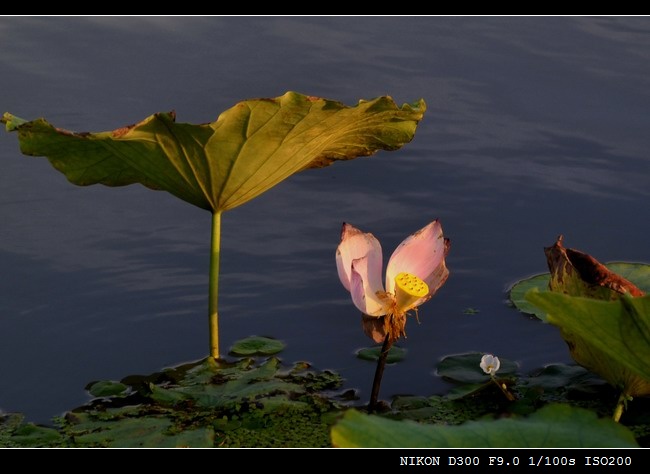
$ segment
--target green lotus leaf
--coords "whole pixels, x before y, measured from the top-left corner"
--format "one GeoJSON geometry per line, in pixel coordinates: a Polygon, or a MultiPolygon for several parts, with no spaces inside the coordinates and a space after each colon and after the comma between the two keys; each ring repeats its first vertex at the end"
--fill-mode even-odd
{"type": "MultiPolygon", "coordinates": [[[[371,361],[377,361],[381,354],[382,346],[381,345],[359,349],[356,354],[359,359],[371,361]]],[[[402,361],[406,356],[407,350],[397,346],[392,346],[389,350],[386,359],[386,363],[391,364],[402,361]]]]}
{"type": "Polygon", "coordinates": [[[395,150],[412,140],[417,125],[427,108],[423,100],[398,107],[390,97],[381,97],[349,107],[340,102],[288,92],[282,96],[270,99],[254,99],[241,102],[221,114],[215,122],[197,125],[175,122],[175,113],[157,113],[136,124],[111,131],[96,133],[76,133],[57,128],[42,118],[28,122],[6,112],[2,118],[7,130],[18,132],[21,150],[25,155],[44,156],[73,183],[79,185],[103,184],[109,186],[120,186],[138,183],[153,189],[162,189],[194,205],[215,212],[229,210],[250,200],[302,169],[328,166],[335,161],[370,155],[379,150],[395,150]]]}
{"type": "Polygon", "coordinates": [[[88,385],[86,388],[92,396],[97,397],[107,397],[120,395],[124,395],[128,390],[128,386],[116,381],[105,380],[103,381],[98,381],[88,385]]]}
{"type": "Polygon", "coordinates": [[[396,421],[373,415],[367,415],[351,409],[345,415],[331,430],[332,443],[335,447],[396,448],[537,448],[564,447],[572,448],[601,447],[638,447],[633,434],[627,428],[607,419],[599,419],[592,411],[559,404],[552,404],[544,407],[527,417],[514,417],[505,419],[472,421],[457,426],[431,425],[420,424],[409,420],[403,421],[396,421]]]}
{"type": "Polygon", "coordinates": [[[89,446],[97,446],[117,448],[153,448],[192,447],[196,448],[213,447],[214,443],[214,430],[210,428],[201,428],[185,430],[179,433],[172,433],[172,422],[164,417],[145,417],[143,418],[127,418],[110,421],[88,421],[82,424],[74,425],[71,429],[75,436],[75,445],[80,447],[89,446]]]}
{"type": "Polygon", "coordinates": [[[197,125],[175,122],[175,113],[157,113],[136,124],[110,131],[95,133],[78,133],[56,128],[43,118],[28,122],[6,112],[0,120],[8,130],[18,132],[21,151],[27,155],[44,156],[73,183],[79,185],[103,184],[109,186],[121,186],[139,183],[151,189],[164,190],[189,203],[212,212],[209,301],[210,355],[215,359],[220,357],[218,325],[218,279],[220,263],[221,214],[254,198],[299,171],[327,166],[336,161],[371,155],[380,150],[394,150],[411,141],[427,106],[423,100],[398,107],[392,99],[386,96],[367,101],[361,100],[354,108],[335,101],[288,92],[277,98],[247,100],[239,103],[221,114],[215,122],[197,125]]]}
{"type": "Polygon", "coordinates": [[[636,297],[625,295],[615,301],[604,301],[552,292],[539,292],[532,289],[526,296],[527,300],[547,313],[547,321],[560,327],[576,361],[587,368],[599,374],[614,386],[622,388],[625,394],[632,396],[650,395],[650,316],[650,296],[636,297]]]}
{"type": "Polygon", "coordinates": [[[14,445],[27,448],[31,447],[52,446],[56,446],[65,442],[64,437],[56,429],[48,427],[36,425],[32,423],[28,423],[20,426],[13,432],[10,440],[14,445]]]}
{"type": "Polygon", "coordinates": [[[263,355],[272,355],[281,352],[287,345],[276,339],[259,336],[250,336],[250,337],[236,341],[231,348],[230,352],[234,355],[240,356],[263,355]]]}
{"type": "Polygon", "coordinates": [[[600,385],[605,383],[603,379],[579,365],[551,364],[543,368],[537,373],[528,378],[528,384],[546,390],[555,390],[559,389],[570,390],[579,390],[583,391],[587,390],[591,387],[600,385]]]}
{"type": "MultiPolygon", "coordinates": [[[[576,362],[601,376],[612,385],[622,390],[624,397],[650,395],[650,372],[647,368],[647,359],[639,361],[643,354],[650,353],[650,339],[645,318],[648,314],[643,307],[643,284],[648,284],[649,270],[646,265],[618,263],[607,267],[590,255],[578,250],[564,247],[563,239],[561,235],[553,245],[544,249],[550,271],[550,275],[539,275],[519,285],[510,292],[512,300],[523,302],[523,310],[532,311],[543,320],[559,327],[573,357],[576,362]],[[539,285],[547,283],[545,291],[539,291],[539,285]],[[640,300],[634,303],[633,298],[640,300]]],[[[619,419],[623,405],[620,399],[615,417],[619,419]]]]}

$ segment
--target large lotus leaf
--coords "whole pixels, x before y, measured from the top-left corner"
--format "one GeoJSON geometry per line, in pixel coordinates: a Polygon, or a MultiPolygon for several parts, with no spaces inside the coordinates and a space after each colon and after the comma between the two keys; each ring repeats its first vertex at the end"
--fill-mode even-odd
{"type": "MultiPolygon", "coordinates": [[[[632,281],[602,264],[593,257],[581,251],[564,247],[561,235],[553,245],[544,249],[549,267],[548,290],[540,294],[547,295],[565,295],[587,300],[581,304],[577,299],[567,306],[551,306],[555,312],[548,312],[549,306],[540,306],[538,297],[527,297],[537,290],[529,282],[519,289],[519,300],[524,289],[528,291],[523,299],[527,305],[537,306],[536,314],[542,319],[560,327],[562,337],[567,343],[572,356],[579,364],[598,374],[614,386],[622,389],[625,394],[631,396],[650,395],[650,379],[630,365],[629,352],[619,352],[618,345],[625,346],[628,342],[622,334],[627,331],[632,339],[639,336],[643,339],[645,335],[629,329],[628,324],[637,324],[628,316],[622,316],[622,308],[634,305],[626,299],[633,297],[642,297],[645,292],[632,281]],[[616,328],[615,332],[600,332],[591,325],[595,323],[590,317],[584,317],[589,311],[581,311],[584,305],[589,306],[589,300],[595,303],[621,300],[627,300],[619,305],[607,306],[595,306],[600,308],[599,314],[603,316],[609,329],[616,328]],[[616,353],[616,357],[609,356],[612,351],[616,353]],[[626,330],[618,331],[619,327],[626,330]]],[[[626,268],[633,278],[643,278],[644,270],[638,266],[626,268]]],[[[646,342],[637,341],[632,352],[638,352],[646,342]]],[[[543,280],[542,275],[534,278],[537,283],[543,280]]],[[[559,301],[550,296],[550,301],[559,301]]]]}
{"type": "Polygon", "coordinates": [[[528,417],[491,420],[471,421],[458,426],[430,425],[416,423],[409,420],[403,421],[390,420],[379,416],[367,415],[351,410],[331,429],[332,444],[336,447],[397,448],[486,448],[494,447],[511,448],[539,448],[562,447],[574,448],[593,447],[638,447],[633,434],[626,428],[608,419],[598,419],[596,414],[587,410],[566,405],[555,404],[546,406],[528,417]]]}
{"type": "Polygon", "coordinates": [[[599,374],[614,385],[621,386],[628,395],[650,395],[650,314],[650,296],[634,297],[627,295],[613,301],[601,301],[589,298],[571,296],[553,292],[539,292],[532,289],[526,296],[527,300],[546,312],[548,321],[563,328],[563,337],[579,334],[578,340],[566,339],[576,361],[599,374]]]}
{"type": "Polygon", "coordinates": [[[254,99],[241,102],[221,114],[215,122],[199,125],[176,123],[174,113],[157,113],[136,124],[112,131],[97,133],[76,133],[56,128],[43,119],[27,122],[6,112],[1,120],[9,131],[17,130],[22,152],[27,155],[44,156],[73,183],[79,185],[104,184],[112,187],[140,183],[150,188],[165,190],[199,207],[216,212],[232,209],[252,199],[297,172],[307,168],[324,167],[335,161],[370,155],[379,150],[395,150],[412,140],[417,125],[427,108],[423,100],[398,107],[390,97],[381,97],[349,107],[339,102],[288,92],[282,96],[271,99],[254,99]]]}

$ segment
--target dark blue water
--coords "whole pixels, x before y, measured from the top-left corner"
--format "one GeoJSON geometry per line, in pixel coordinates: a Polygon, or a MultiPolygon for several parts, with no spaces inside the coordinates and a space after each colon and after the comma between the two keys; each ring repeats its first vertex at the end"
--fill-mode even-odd
{"type": "MultiPolygon", "coordinates": [[[[420,311],[420,323],[408,322],[407,361],[386,370],[381,394],[386,398],[399,393],[427,395],[444,391],[447,385],[433,374],[437,361],[446,354],[477,350],[517,360],[525,372],[550,362],[569,362],[568,353],[556,330],[519,314],[506,304],[506,289],[518,279],[547,270],[542,249],[563,232],[566,243],[604,260],[650,261],[648,197],[650,189],[650,18],[9,18],[0,18],[0,109],[25,118],[47,117],[55,125],[74,130],[108,130],[132,123],[158,111],[176,110],[179,122],[213,121],[221,111],[246,98],[278,96],[289,90],[340,100],[349,104],[387,94],[400,103],[425,98],[429,108],[413,142],[399,150],[299,174],[251,202],[224,215],[220,306],[222,346],[252,334],[275,336],[289,344],[282,358],[288,363],[299,360],[339,371],[364,399],[368,397],[375,365],[356,359],[353,351],[370,343],[360,331],[360,317],[337,278],[334,259],[341,223],[346,220],[381,239],[386,257],[403,238],[438,216],[451,243],[449,282],[420,311]]],[[[88,381],[149,372],[207,355],[207,297],[210,214],[166,194],[134,186],[118,189],[72,186],[43,159],[21,156],[15,135],[1,132],[0,145],[0,407],[42,422],[89,399],[83,388],[88,381]]]]}

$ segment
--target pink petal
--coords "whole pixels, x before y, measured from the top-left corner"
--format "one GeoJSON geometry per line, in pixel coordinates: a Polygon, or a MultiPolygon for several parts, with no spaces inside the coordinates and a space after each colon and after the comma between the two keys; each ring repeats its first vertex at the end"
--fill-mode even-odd
{"type": "Polygon", "coordinates": [[[383,291],[381,284],[381,274],[369,273],[369,267],[370,261],[367,256],[353,261],[351,270],[350,291],[353,302],[357,308],[365,314],[371,316],[381,316],[387,314],[383,303],[377,293],[383,291]]]}
{"type": "MultiPolygon", "coordinates": [[[[446,281],[448,277],[449,273],[444,260],[441,265],[437,267],[435,271],[431,274],[428,280],[423,280],[429,285],[429,291],[428,295],[418,300],[414,303],[414,307],[417,307],[425,302],[433,296],[437,291],[446,281]]],[[[445,239],[446,246],[445,255],[449,248],[449,240],[445,239]]]]}
{"type": "Polygon", "coordinates": [[[444,260],[449,250],[449,240],[444,238],[441,223],[436,219],[423,228],[406,238],[396,249],[389,260],[386,273],[386,290],[394,294],[395,277],[401,272],[408,272],[418,277],[429,285],[429,293],[422,301],[426,300],[442,286],[448,277],[448,272],[444,260]]]}
{"type": "MultiPolygon", "coordinates": [[[[354,260],[367,257],[368,274],[372,276],[371,281],[375,286],[378,281],[377,289],[383,289],[381,283],[382,261],[382,252],[380,243],[371,233],[364,233],[350,224],[344,222],[341,233],[341,241],[336,251],[336,261],[338,273],[341,282],[346,289],[350,291],[351,278],[352,274],[352,264],[354,260]]],[[[367,282],[368,278],[364,278],[367,282]]]]}

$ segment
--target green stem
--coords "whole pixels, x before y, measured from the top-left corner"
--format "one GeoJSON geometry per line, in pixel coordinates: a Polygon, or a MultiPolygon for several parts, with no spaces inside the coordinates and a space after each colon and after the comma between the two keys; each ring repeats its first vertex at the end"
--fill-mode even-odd
{"type": "Polygon", "coordinates": [[[625,393],[621,393],[619,397],[618,401],[613,414],[613,419],[615,422],[619,422],[622,415],[624,411],[626,402],[628,398],[625,393]]]}
{"type": "Polygon", "coordinates": [[[219,348],[218,309],[218,295],[219,279],[220,257],[221,225],[221,211],[215,211],[212,216],[211,243],[210,263],[209,284],[209,332],[210,354],[213,358],[218,359],[220,355],[219,348]]]}
{"type": "Polygon", "coordinates": [[[376,410],[381,382],[389,351],[392,345],[392,341],[390,339],[390,334],[387,334],[384,340],[378,360],[372,388],[371,395],[368,407],[368,412],[372,413],[376,410]]]}

